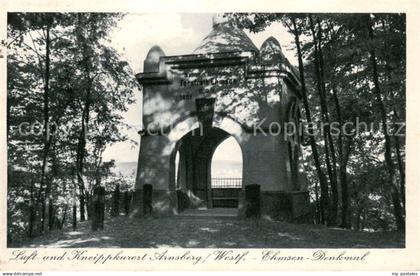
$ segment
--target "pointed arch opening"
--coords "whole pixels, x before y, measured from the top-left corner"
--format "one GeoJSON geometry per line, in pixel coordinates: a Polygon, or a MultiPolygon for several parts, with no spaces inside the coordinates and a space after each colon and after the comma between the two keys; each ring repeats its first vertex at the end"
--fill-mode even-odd
{"type": "Polygon", "coordinates": [[[207,208],[238,208],[239,196],[242,186],[242,151],[240,146],[235,138],[225,131],[216,127],[209,129],[202,135],[197,135],[197,131],[191,131],[182,137],[177,143],[173,157],[174,169],[173,186],[176,190],[178,211],[181,212],[186,209],[207,208]]]}

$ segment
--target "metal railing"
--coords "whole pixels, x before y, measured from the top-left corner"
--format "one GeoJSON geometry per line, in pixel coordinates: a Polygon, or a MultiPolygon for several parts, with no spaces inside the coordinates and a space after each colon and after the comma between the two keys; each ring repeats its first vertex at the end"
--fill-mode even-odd
{"type": "Polygon", "coordinates": [[[222,178],[211,178],[211,187],[214,188],[241,188],[242,186],[242,178],[233,178],[226,177],[222,178]]]}

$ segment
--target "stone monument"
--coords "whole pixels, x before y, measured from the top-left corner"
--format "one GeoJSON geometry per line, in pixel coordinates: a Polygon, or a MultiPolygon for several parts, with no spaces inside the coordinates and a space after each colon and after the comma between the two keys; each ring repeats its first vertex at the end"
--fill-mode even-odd
{"type": "Polygon", "coordinates": [[[285,135],[283,126],[300,120],[301,101],[300,86],[297,70],[287,60],[278,41],[269,36],[259,50],[247,35],[233,23],[220,16],[215,16],[211,31],[191,55],[167,56],[159,46],[152,46],[144,62],[144,72],[135,75],[143,88],[143,124],[134,197],[133,202],[137,213],[142,214],[143,184],[153,185],[153,213],[178,214],[183,210],[193,208],[212,208],[211,177],[211,158],[217,146],[228,137],[233,136],[241,147],[243,159],[242,189],[239,194],[238,215],[245,216],[245,186],[256,184],[260,186],[261,216],[268,216],[273,219],[299,222],[307,220],[310,212],[306,178],[302,166],[299,162],[301,139],[299,134],[285,135]],[[179,153],[179,168],[175,168],[175,157],[179,153]]]}

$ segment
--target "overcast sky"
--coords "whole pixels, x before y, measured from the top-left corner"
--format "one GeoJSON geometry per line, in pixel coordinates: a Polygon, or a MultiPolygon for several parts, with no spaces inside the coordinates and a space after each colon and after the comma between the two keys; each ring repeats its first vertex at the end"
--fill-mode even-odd
{"type": "MultiPolygon", "coordinates": [[[[182,55],[191,54],[205,36],[211,31],[213,14],[199,13],[164,13],[160,14],[128,14],[121,20],[111,36],[112,45],[130,65],[135,73],[142,72],[143,66],[143,62],[150,48],[155,45],[159,45],[167,55],[182,55]]],[[[257,47],[259,48],[266,38],[271,36],[275,37],[280,43],[284,53],[292,64],[297,64],[291,44],[293,38],[280,23],[276,23],[267,28],[264,32],[256,34],[247,33],[257,47]]],[[[114,159],[118,162],[136,162],[138,158],[138,154],[139,150],[138,146],[134,146],[129,142],[122,142],[109,147],[104,153],[104,160],[114,159]]],[[[138,92],[136,95],[137,102],[130,107],[128,112],[124,114],[124,121],[129,125],[133,126],[133,130],[127,132],[130,138],[139,141],[139,137],[137,133],[141,123],[141,98],[138,92]]],[[[237,155],[237,147],[227,147],[227,150],[232,149],[232,152],[225,156],[233,156],[237,155]]]]}

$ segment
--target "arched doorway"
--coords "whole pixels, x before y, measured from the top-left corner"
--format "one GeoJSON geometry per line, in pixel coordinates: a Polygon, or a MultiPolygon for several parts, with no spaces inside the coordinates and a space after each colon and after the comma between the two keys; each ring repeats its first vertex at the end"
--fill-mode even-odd
{"type": "Polygon", "coordinates": [[[186,209],[226,207],[238,208],[239,194],[242,187],[242,154],[240,146],[233,136],[218,127],[213,127],[202,132],[198,129],[194,129],[183,136],[176,144],[172,160],[174,169],[174,174],[171,178],[176,191],[177,205],[178,212],[182,212],[186,209]],[[224,165],[219,162],[232,164],[235,163],[236,169],[234,177],[232,171],[230,176],[225,172],[216,169],[224,165]],[[236,161],[230,157],[232,156],[222,157],[233,146],[233,151],[239,156],[236,161]],[[213,163],[215,170],[212,174],[213,163]]]}
{"type": "Polygon", "coordinates": [[[212,157],[211,166],[211,182],[212,202],[213,208],[238,208],[240,191],[242,188],[242,175],[243,161],[241,148],[234,137],[230,136],[220,143],[215,150],[212,157]]]}

